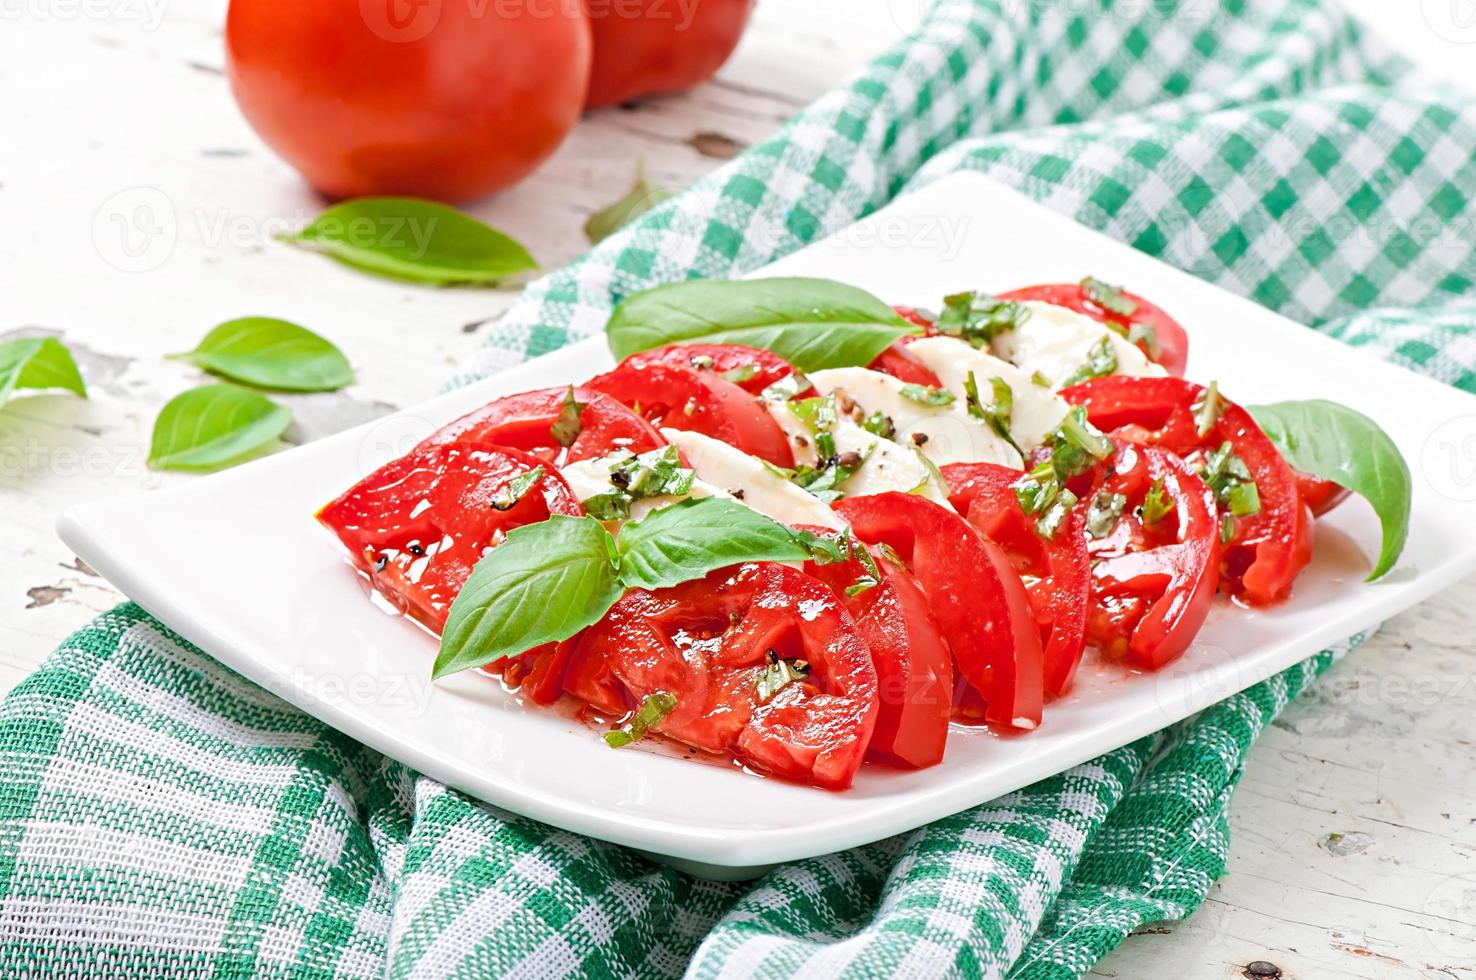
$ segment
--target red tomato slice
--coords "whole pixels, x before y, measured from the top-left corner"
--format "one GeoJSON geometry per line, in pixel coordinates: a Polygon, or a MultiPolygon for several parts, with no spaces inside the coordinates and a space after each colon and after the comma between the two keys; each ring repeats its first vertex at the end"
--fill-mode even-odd
{"type": "Polygon", "coordinates": [[[1315,517],[1319,517],[1333,509],[1350,495],[1349,490],[1332,481],[1323,480],[1293,468],[1292,472],[1298,488],[1299,495],[1315,517]]]}
{"type": "Polygon", "coordinates": [[[758,400],[743,389],[712,372],[659,364],[623,365],[608,373],[591,379],[584,387],[605,393],[633,409],[658,426],[695,431],[727,443],[743,451],[783,467],[794,466],[792,451],[781,427],[758,400]]]}
{"type": "Polygon", "coordinates": [[[1042,656],[1040,637],[1026,590],[1003,550],[979,535],[969,523],[955,513],[925,498],[896,492],[838,500],[832,507],[851,524],[853,533],[866,543],[887,545],[902,558],[926,596],[940,630],[949,643],[959,673],[982,694],[987,703],[985,717],[990,723],[1029,729],[1039,725],[1042,709],[1042,656]]]}
{"type": "Polygon", "coordinates": [[[907,383],[918,384],[936,388],[942,387],[941,381],[936,374],[927,367],[921,359],[907,350],[905,339],[894,342],[886,348],[868,365],[870,369],[891,375],[907,383]]]}
{"type": "Polygon", "coordinates": [[[559,514],[578,517],[583,511],[573,492],[553,467],[518,450],[459,442],[442,445],[422,445],[374,472],[318,512],[318,520],[340,538],[355,565],[368,575],[375,588],[404,612],[438,633],[443,628],[449,607],[486,549],[497,545],[508,531],[559,514]],[[543,475],[511,508],[500,510],[492,504],[512,479],[542,465],[543,475]]]}
{"type": "Polygon", "coordinates": [[[1110,466],[1098,472],[1097,491],[1123,494],[1127,499],[1123,514],[1111,532],[1102,538],[1087,537],[1087,546],[1092,562],[1093,591],[1088,623],[1089,637],[1105,654],[1144,669],[1156,669],[1184,653],[1203,624],[1217,587],[1220,552],[1218,517],[1213,493],[1185,462],[1167,450],[1121,442],[1110,466]],[[1162,491],[1173,505],[1170,511],[1152,523],[1145,522],[1140,510],[1155,481],[1161,481],[1162,491]]]}
{"type": "MultiPolygon", "coordinates": [[[[852,596],[846,592],[868,572],[858,559],[825,565],[806,563],[806,572],[829,586],[851,614],[871,652],[878,677],[880,697],[879,712],[867,757],[918,769],[937,764],[943,757],[952,702],[952,664],[948,646],[932,617],[924,594],[912,575],[885,556],[881,549],[870,549],[882,580],[852,596]]],[[[813,529],[818,533],[829,533],[827,529],[813,529]]]]}
{"type": "Polygon", "coordinates": [[[735,384],[750,394],[757,395],[776,382],[794,374],[794,367],[783,358],[770,351],[738,345],[696,343],[667,346],[630,355],[621,363],[620,367],[638,368],[653,364],[711,372],[735,384]]]}
{"type": "Polygon", "coordinates": [[[1075,511],[1049,542],[1035,532],[1035,518],[1024,513],[1011,486],[1023,475],[1016,469],[989,463],[955,463],[941,468],[950,489],[949,502],[987,538],[1004,548],[1024,581],[1042,637],[1045,692],[1059,697],[1068,687],[1084,649],[1091,578],[1081,512],[1075,511]]]}
{"type": "Polygon", "coordinates": [[[544,705],[554,704],[563,694],[563,677],[576,637],[561,642],[544,644],[517,656],[503,658],[479,668],[487,673],[501,676],[508,685],[517,688],[533,702],[544,705]]]}
{"type": "Polygon", "coordinates": [[[871,654],[856,624],[829,587],[796,569],[774,563],[756,563],[720,570],[703,579],[656,591],[633,590],[620,600],[601,622],[581,633],[564,676],[566,690],[612,716],[626,714],[653,693],[674,694],[677,707],[654,728],[661,734],[709,752],[733,752],[740,760],[779,777],[839,790],[849,786],[864,757],[877,717],[878,689],[871,654]],[[765,698],[757,683],[779,661],[805,661],[809,673],[765,698]]]}
{"type": "Polygon", "coordinates": [[[552,387],[502,397],[436,431],[421,444],[426,445],[463,441],[509,447],[527,452],[560,466],[586,458],[603,456],[621,448],[637,454],[667,445],[665,439],[645,420],[609,396],[580,386],[574,389],[576,402],[584,406],[580,414],[580,429],[574,442],[566,449],[555,439],[551,428],[559,419],[569,391],[568,387],[552,387]]]}
{"type": "Polygon", "coordinates": [[[1134,442],[1163,447],[1194,464],[1226,441],[1246,465],[1256,485],[1260,506],[1258,514],[1234,519],[1234,534],[1222,550],[1221,581],[1251,604],[1262,605],[1280,601],[1290,594],[1294,578],[1312,557],[1313,519],[1299,492],[1296,477],[1276,447],[1243,408],[1226,400],[1221,414],[1204,436],[1198,434],[1192,407],[1204,388],[1178,378],[1133,378],[1117,376],[1095,380],[1060,392],[1067,401],[1087,407],[1090,421],[1099,428],[1134,442]]]}
{"type": "Polygon", "coordinates": [[[1115,325],[1126,332],[1135,326],[1152,328],[1154,340],[1141,339],[1138,344],[1145,354],[1174,375],[1182,376],[1186,367],[1189,344],[1187,333],[1177,321],[1163,310],[1139,295],[1119,289],[1124,300],[1136,304],[1136,309],[1130,316],[1107,310],[1093,301],[1088,291],[1080,284],[1063,283],[1024,287],[999,294],[998,299],[1017,301],[1038,301],[1068,308],[1106,324],[1115,325]]]}

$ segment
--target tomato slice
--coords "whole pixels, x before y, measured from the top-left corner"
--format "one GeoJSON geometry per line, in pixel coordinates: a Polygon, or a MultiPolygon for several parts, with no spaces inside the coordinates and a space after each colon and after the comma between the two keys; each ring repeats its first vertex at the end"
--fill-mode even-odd
{"type": "Polygon", "coordinates": [[[895,341],[881,352],[868,366],[872,370],[879,371],[893,376],[907,383],[918,384],[936,388],[942,387],[942,382],[934,372],[919,358],[906,349],[906,339],[895,341]]]}
{"type": "Polygon", "coordinates": [[[1148,357],[1161,365],[1173,375],[1182,376],[1186,367],[1189,345],[1187,333],[1175,319],[1159,307],[1138,295],[1124,290],[1117,291],[1125,302],[1136,305],[1133,313],[1125,314],[1106,309],[1094,300],[1090,291],[1080,284],[1060,283],[1024,287],[999,294],[998,299],[1017,301],[1037,301],[1064,307],[1086,315],[1105,324],[1116,326],[1126,333],[1134,327],[1151,328],[1152,334],[1137,341],[1138,345],[1148,357]]]}
{"type": "Polygon", "coordinates": [[[941,469],[949,487],[949,502],[987,538],[1003,548],[1024,581],[1042,638],[1045,692],[1055,698],[1066,691],[1084,650],[1091,579],[1081,512],[1076,509],[1048,542],[1035,532],[1036,518],[1025,514],[1011,486],[1023,475],[1016,469],[989,463],[953,463],[941,469]]]}
{"type": "Polygon", "coordinates": [[[985,719],[991,723],[1029,729],[1039,725],[1042,709],[1042,654],[1039,633],[1024,585],[1004,552],[954,512],[922,497],[896,492],[838,500],[832,507],[850,523],[853,533],[864,542],[888,546],[902,558],[924,592],[942,634],[947,639],[959,672],[987,701],[985,719]]]}
{"type": "Polygon", "coordinates": [[[672,345],[630,355],[621,363],[621,367],[638,368],[653,364],[710,372],[731,382],[750,394],[758,395],[773,384],[794,374],[794,368],[788,361],[771,351],[739,345],[693,343],[672,345]]]}
{"type": "Polygon", "coordinates": [[[1312,475],[1293,468],[1292,472],[1297,485],[1300,497],[1315,517],[1319,517],[1333,509],[1350,495],[1350,490],[1332,481],[1322,480],[1312,475]]]}
{"type": "Polygon", "coordinates": [[[583,510],[569,486],[552,466],[519,450],[458,442],[439,445],[422,445],[374,472],[317,512],[318,520],[340,538],[354,564],[369,577],[374,587],[405,613],[437,632],[443,628],[449,607],[487,547],[495,547],[509,530],[557,515],[579,516],[583,510]],[[543,474],[515,504],[500,510],[499,495],[514,478],[542,466],[543,474]]]}
{"type": "Polygon", "coordinates": [[[1217,588],[1220,553],[1219,528],[1214,493],[1183,460],[1165,449],[1120,442],[1110,466],[1098,472],[1097,491],[1122,494],[1127,499],[1121,517],[1105,537],[1087,537],[1087,547],[1092,563],[1092,598],[1088,621],[1089,637],[1106,655],[1144,669],[1155,669],[1182,655],[1202,627],[1217,588]],[[1144,502],[1151,492],[1173,505],[1151,522],[1143,514],[1144,502]]]}
{"type": "Polygon", "coordinates": [[[937,764],[943,758],[952,700],[952,663],[948,647],[930,612],[925,595],[911,574],[888,558],[881,549],[872,548],[870,553],[881,580],[851,596],[847,591],[870,573],[859,560],[820,565],[812,561],[804,566],[807,573],[828,585],[851,614],[870,650],[878,678],[880,702],[876,725],[867,757],[898,765],[921,768],[937,764]]]}
{"type": "Polygon", "coordinates": [[[465,441],[519,449],[560,466],[586,458],[603,456],[621,448],[637,454],[667,445],[665,439],[647,422],[613,398],[581,386],[574,389],[575,402],[581,405],[578,435],[566,450],[555,437],[552,430],[564,410],[569,387],[552,387],[502,397],[436,431],[422,445],[465,441]]]}
{"type": "Polygon", "coordinates": [[[641,365],[622,364],[613,371],[590,380],[585,387],[608,394],[657,425],[698,432],[720,440],[784,468],[794,466],[792,451],[781,427],[757,398],[715,373],[657,363],[641,365]]]}
{"type": "Polygon", "coordinates": [[[705,578],[658,591],[632,590],[597,624],[581,633],[564,675],[565,690],[612,716],[628,713],[653,693],[670,693],[677,707],[654,727],[661,734],[708,752],[732,752],[742,761],[779,777],[839,790],[849,786],[865,755],[878,714],[878,685],[871,654],[854,620],[827,586],[797,569],[775,563],[753,563],[716,571],[705,578]],[[804,676],[772,691],[760,691],[760,680],[782,665],[807,664],[804,676]]]}
{"type": "Polygon", "coordinates": [[[1168,449],[1193,464],[1200,464],[1206,456],[1228,441],[1235,456],[1244,462],[1256,487],[1260,510],[1253,515],[1233,518],[1233,533],[1222,550],[1221,583],[1253,605],[1263,605],[1280,601],[1290,593],[1295,577],[1311,558],[1314,520],[1299,491],[1296,477],[1274,444],[1242,407],[1223,399],[1223,410],[1204,435],[1199,435],[1193,405],[1206,389],[1177,377],[1133,378],[1118,376],[1098,379],[1060,392],[1068,402],[1085,406],[1092,424],[1121,438],[1168,449]]]}

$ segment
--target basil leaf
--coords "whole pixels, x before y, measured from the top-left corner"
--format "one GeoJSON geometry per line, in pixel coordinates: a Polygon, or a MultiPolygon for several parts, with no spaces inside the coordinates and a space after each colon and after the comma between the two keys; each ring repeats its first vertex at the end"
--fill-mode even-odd
{"type": "Polygon", "coordinates": [[[1080,284],[1088,300],[1104,310],[1122,317],[1132,317],[1138,310],[1138,303],[1123,295],[1120,287],[1110,285],[1094,277],[1089,276],[1081,280],[1080,284]]]}
{"type": "Polygon", "coordinates": [[[1162,477],[1155,479],[1146,493],[1141,508],[1142,521],[1149,525],[1157,523],[1173,511],[1175,504],[1174,500],[1166,492],[1162,477]]]}
{"type": "Polygon", "coordinates": [[[1099,340],[1089,348],[1086,362],[1077,369],[1060,387],[1066,388],[1115,373],[1118,367],[1116,352],[1111,342],[1110,336],[1104,334],[1099,340]]]}
{"type": "Polygon", "coordinates": [[[789,660],[780,659],[774,651],[770,650],[767,654],[765,668],[755,677],[755,689],[760,703],[767,703],[790,684],[801,681],[809,675],[810,667],[807,661],[801,659],[789,660]]]}
{"type": "Polygon", "coordinates": [[[512,509],[545,475],[545,467],[540,464],[518,475],[493,494],[491,506],[500,512],[512,509]]]}
{"type": "Polygon", "coordinates": [[[584,235],[592,245],[598,243],[638,217],[672,197],[672,193],[664,189],[650,185],[646,179],[644,163],[638,167],[636,180],[630,189],[618,200],[591,215],[583,226],[584,235]]]}
{"type": "Polygon", "coordinates": [[[922,331],[899,316],[885,302],[862,290],[826,279],[774,278],[744,281],[693,281],[668,284],[629,296],[615,310],[606,328],[611,348],[618,360],[637,352],[670,344],[697,341],[743,345],[771,350],[804,371],[868,364],[898,337],[922,331]]]}
{"type": "Polygon", "coordinates": [[[623,592],[615,571],[613,538],[594,518],[554,516],[545,521],[517,528],[477,563],[450,610],[433,671],[433,679],[523,652],[544,643],[565,639],[602,618],[623,592]]]}
{"type": "Polygon", "coordinates": [[[65,389],[87,398],[86,387],[70,351],[57,339],[48,337],[20,339],[0,343],[0,405],[17,389],[65,389]]]}
{"type": "Polygon", "coordinates": [[[952,393],[942,388],[913,383],[909,383],[901,386],[899,393],[901,397],[919,404],[935,407],[941,407],[951,404],[955,399],[952,393]]]}
{"type": "Polygon", "coordinates": [[[173,356],[188,360],[205,370],[258,387],[295,391],[333,391],[353,383],[353,372],[348,360],[336,346],[316,333],[289,321],[267,317],[246,317],[228,321],[212,329],[193,351],[173,356]]]}
{"type": "Polygon", "coordinates": [[[1323,399],[1248,406],[1248,411],[1281,451],[1291,466],[1324,480],[1330,480],[1365,498],[1373,508],[1383,529],[1379,560],[1366,580],[1373,581],[1388,572],[1397,560],[1407,539],[1413,481],[1408,466],[1392,439],[1370,418],[1350,408],[1323,399]]]}
{"type": "Polygon", "coordinates": [[[658,692],[646,696],[627,724],[618,729],[605,733],[604,739],[610,748],[621,748],[643,738],[650,730],[660,723],[677,707],[678,699],[670,692],[658,692]]]}
{"type": "Polygon", "coordinates": [[[347,265],[372,274],[426,284],[490,284],[538,267],[525,248],[514,239],[448,206],[431,201],[401,197],[371,197],[352,200],[330,207],[300,232],[282,237],[285,242],[318,250],[347,265]]]}
{"type": "Polygon", "coordinates": [[[581,417],[586,404],[576,401],[574,385],[569,385],[558,416],[550,428],[550,436],[563,447],[568,448],[577,440],[582,431],[581,417]]]}
{"type": "Polygon", "coordinates": [[[617,541],[621,580],[629,587],[652,589],[666,587],[699,578],[711,571],[740,562],[761,561],[803,561],[810,555],[793,530],[734,501],[721,498],[688,499],[656,511],[623,529],[617,541]]]}
{"type": "Polygon", "coordinates": [[[1197,435],[1202,439],[1206,437],[1222,415],[1226,404],[1224,399],[1219,392],[1217,382],[1211,381],[1209,385],[1196,397],[1191,407],[1192,416],[1195,422],[1197,435]]]}
{"type": "Polygon", "coordinates": [[[154,425],[148,465],[157,469],[186,470],[208,470],[231,464],[273,443],[291,424],[292,413],[261,395],[230,384],[210,384],[187,391],[175,397],[164,406],[154,425]]]}

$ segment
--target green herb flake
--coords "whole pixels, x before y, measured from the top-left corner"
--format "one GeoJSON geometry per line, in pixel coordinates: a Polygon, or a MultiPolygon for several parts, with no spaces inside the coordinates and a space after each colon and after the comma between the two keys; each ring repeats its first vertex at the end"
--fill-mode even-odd
{"type": "Polygon", "coordinates": [[[1237,483],[1227,491],[1227,503],[1230,513],[1236,518],[1253,516],[1259,513],[1261,508],[1257,485],[1253,482],[1237,483]]]}
{"type": "Polygon", "coordinates": [[[1050,460],[1040,464],[1012,484],[1012,489],[1023,512],[1028,515],[1037,515],[1045,511],[1052,503],[1061,490],[1060,480],[1050,460]]]}
{"type": "Polygon", "coordinates": [[[810,672],[809,664],[803,660],[783,660],[771,649],[767,654],[767,665],[755,676],[755,686],[760,703],[766,703],[791,684],[803,680],[810,672]]]}
{"type": "Polygon", "coordinates": [[[1061,387],[1069,387],[1098,378],[1112,375],[1119,368],[1115,349],[1112,344],[1110,334],[1104,334],[1088,350],[1086,362],[1073,373],[1061,387]]]}
{"type": "Polygon", "coordinates": [[[638,741],[646,735],[674,711],[678,702],[676,696],[667,692],[658,692],[647,696],[625,725],[618,729],[605,733],[604,739],[611,748],[620,748],[638,741]]]}
{"type": "Polygon", "coordinates": [[[889,416],[879,411],[876,411],[865,417],[861,423],[861,427],[866,431],[881,438],[890,440],[896,437],[896,428],[894,420],[889,416]]]}
{"type": "Polygon", "coordinates": [[[630,495],[619,491],[609,491],[588,497],[582,504],[587,514],[601,521],[626,520],[630,515],[630,506],[633,500],[630,495]]]}
{"type": "Polygon", "coordinates": [[[1089,422],[1085,408],[1077,405],[1067,415],[1048,438],[1048,443],[1051,447],[1051,462],[1059,478],[1063,480],[1069,479],[1087,471],[1098,461],[1108,458],[1114,450],[1111,440],[1089,422]]]}
{"type": "Polygon", "coordinates": [[[790,402],[789,408],[814,434],[833,430],[839,419],[839,414],[835,392],[822,396],[790,402]]]}
{"type": "Polygon", "coordinates": [[[985,347],[1001,334],[1017,328],[1029,318],[1030,310],[1021,303],[1001,300],[987,293],[976,291],[970,291],[950,295],[944,298],[944,306],[935,323],[935,328],[939,334],[965,340],[977,348],[985,347]]]}
{"type": "Polygon", "coordinates": [[[1086,528],[1089,534],[1098,539],[1108,536],[1118,524],[1127,502],[1126,495],[1104,491],[1097,494],[1090,502],[1086,516],[1086,528]]]}
{"type": "Polygon", "coordinates": [[[902,386],[899,393],[902,397],[919,404],[937,407],[947,406],[955,400],[954,395],[946,389],[919,384],[909,383],[902,386]]]}
{"type": "Polygon", "coordinates": [[[1125,296],[1119,287],[1112,286],[1094,277],[1088,276],[1082,280],[1080,284],[1088,300],[1104,310],[1122,317],[1130,317],[1137,313],[1139,304],[1125,296]]]}
{"type": "Polygon", "coordinates": [[[1220,523],[1220,540],[1222,544],[1228,544],[1234,539],[1236,531],[1236,520],[1234,516],[1230,514],[1224,514],[1220,523]]]}
{"type": "Polygon", "coordinates": [[[591,215],[582,228],[590,244],[596,244],[608,237],[635,219],[671,197],[671,192],[648,183],[643,160],[637,166],[636,178],[632,186],[622,197],[591,215]]]}
{"type": "Polygon", "coordinates": [[[788,402],[801,392],[808,390],[812,387],[810,380],[802,371],[796,370],[793,373],[774,382],[763,390],[760,395],[760,399],[771,402],[788,402]]]}
{"type": "Polygon", "coordinates": [[[557,419],[550,427],[550,435],[561,446],[567,448],[577,440],[582,430],[581,417],[586,404],[576,401],[574,386],[569,385],[557,419]]]}
{"type": "Polygon", "coordinates": [[[1046,541],[1053,540],[1061,527],[1069,517],[1071,511],[1078,501],[1076,495],[1063,486],[1053,501],[1037,519],[1035,529],[1037,534],[1046,541]]]}
{"type": "Polygon", "coordinates": [[[1225,410],[1226,402],[1220,394],[1217,383],[1212,381],[1195,399],[1192,405],[1192,416],[1195,422],[1197,435],[1201,438],[1207,437],[1225,410]]]}
{"type": "Polygon", "coordinates": [[[758,366],[753,364],[745,364],[720,373],[723,379],[735,384],[742,384],[754,378],[759,372],[758,366]]]}
{"type": "Polygon", "coordinates": [[[1050,389],[1052,385],[1051,381],[1041,371],[1037,370],[1031,374],[1031,382],[1035,385],[1039,387],[1050,389]]]}
{"type": "Polygon", "coordinates": [[[966,377],[964,383],[966,406],[970,415],[983,421],[1023,457],[1027,454],[1013,437],[1011,431],[1013,411],[1013,391],[1002,378],[994,377],[990,381],[993,402],[987,406],[982,403],[975,374],[971,371],[966,377]]]}
{"type": "Polygon", "coordinates": [[[1146,350],[1150,356],[1156,359],[1160,351],[1156,329],[1152,326],[1147,324],[1133,324],[1127,332],[1127,341],[1146,350]]]}
{"type": "Polygon", "coordinates": [[[1173,499],[1166,492],[1163,479],[1159,477],[1153,481],[1145,495],[1141,510],[1143,522],[1148,525],[1156,524],[1174,510],[1175,504],[1173,499]]]}
{"type": "Polygon", "coordinates": [[[499,511],[511,510],[545,475],[545,466],[539,465],[531,469],[517,475],[494,494],[491,503],[492,508],[499,511]]]}

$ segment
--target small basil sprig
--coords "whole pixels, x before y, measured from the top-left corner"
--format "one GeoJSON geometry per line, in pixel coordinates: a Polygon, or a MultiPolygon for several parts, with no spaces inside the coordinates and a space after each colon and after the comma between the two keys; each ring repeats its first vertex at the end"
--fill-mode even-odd
{"type": "Polygon", "coordinates": [[[184,392],[166,403],[155,423],[148,465],[157,469],[184,470],[210,470],[234,463],[274,442],[291,425],[291,412],[261,395],[230,384],[211,384],[184,392]]]}
{"type": "Polygon", "coordinates": [[[835,560],[820,538],[784,526],[732,500],[721,498],[688,499],[627,524],[616,539],[594,517],[556,517],[510,531],[505,541],[481,559],[451,607],[432,675],[436,678],[520,653],[544,643],[561,640],[598,621],[628,588],[657,589],[696,579],[718,568],[751,561],[835,560]]]}
{"type": "Polygon", "coordinates": [[[0,404],[4,403],[14,391],[21,389],[41,390],[58,389],[70,391],[85,398],[87,394],[85,383],[69,350],[54,337],[20,339],[0,343],[0,404]]]}
{"type": "Polygon", "coordinates": [[[323,252],[338,261],[365,272],[396,279],[434,285],[493,284],[538,267],[524,246],[505,234],[446,205],[420,199],[399,197],[370,197],[347,201],[329,208],[299,232],[281,237],[285,242],[323,252]]]}
{"type": "Polygon", "coordinates": [[[1246,407],[1253,417],[1280,450],[1292,467],[1322,479],[1331,481],[1365,498],[1373,508],[1382,527],[1382,543],[1378,560],[1367,579],[1372,582],[1393,568],[1407,540],[1413,484],[1409,467],[1392,439],[1370,418],[1350,408],[1325,400],[1307,400],[1246,407]]]}
{"type": "Polygon", "coordinates": [[[677,343],[702,342],[735,344],[771,350],[804,371],[868,364],[896,339],[922,330],[896,314],[889,305],[864,290],[829,280],[802,278],[776,278],[738,281],[695,281],[667,284],[629,296],[615,310],[606,326],[609,345],[619,360],[640,351],[677,343]]]}
{"type": "Polygon", "coordinates": [[[337,390],[353,383],[353,371],[347,359],[337,347],[321,336],[292,322],[270,317],[253,316],[230,320],[212,329],[194,350],[174,357],[187,360],[208,371],[254,386],[272,389],[309,392],[337,390]]]}

